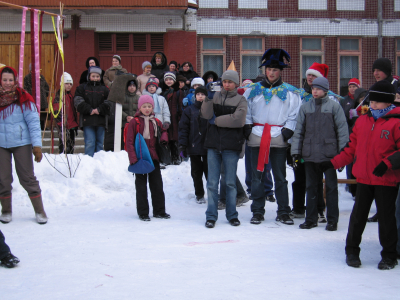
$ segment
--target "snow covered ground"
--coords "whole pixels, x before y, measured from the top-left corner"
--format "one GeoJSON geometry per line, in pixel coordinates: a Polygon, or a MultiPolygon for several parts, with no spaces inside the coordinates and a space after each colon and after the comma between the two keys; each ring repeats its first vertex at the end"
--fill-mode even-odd
{"type": "MultiPolygon", "coordinates": [[[[388,299],[400,299],[399,292],[400,266],[387,272],[376,269],[380,258],[377,223],[368,224],[363,237],[361,257],[362,265],[359,269],[350,268],[345,263],[344,249],[348,223],[353,201],[350,195],[340,185],[340,220],[337,232],[327,232],[324,225],[307,231],[297,227],[304,220],[295,218],[295,226],[288,226],[275,222],[276,203],[266,203],[266,221],[259,225],[250,224],[250,202],[238,209],[241,226],[232,228],[227,221],[222,210],[215,229],[204,228],[206,205],[195,203],[189,162],[162,170],[167,211],[173,217],[169,220],[152,219],[150,223],[140,221],[136,213],[134,179],[127,170],[128,160],[126,152],[114,153],[99,152],[92,158],[84,155],[74,178],[65,178],[52,168],[45,159],[39,164],[35,164],[36,175],[40,182],[46,211],[49,217],[48,225],[35,224],[33,209],[15,174],[13,196],[13,222],[0,226],[12,251],[21,261],[18,267],[13,269],[0,268],[0,299],[181,299],[388,299]]],[[[238,173],[244,184],[244,162],[240,159],[238,173]]],[[[293,172],[287,168],[289,185],[293,179],[293,172]]],[[[345,178],[343,171],[338,177],[345,178]]],[[[375,211],[374,204],[371,213],[375,211]]]]}

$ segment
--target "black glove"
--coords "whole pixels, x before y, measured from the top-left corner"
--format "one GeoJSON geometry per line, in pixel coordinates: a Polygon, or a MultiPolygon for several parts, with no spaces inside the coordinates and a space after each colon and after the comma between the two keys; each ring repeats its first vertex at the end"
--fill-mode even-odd
{"type": "Polygon", "coordinates": [[[378,177],[382,177],[386,172],[388,169],[388,167],[383,161],[374,169],[373,174],[374,175],[378,177]]]}
{"type": "Polygon", "coordinates": [[[297,154],[296,154],[292,156],[293,161],[292,164],[294,170],[297,170],[299,166],[299,165],[301,162],[301,155],[297,154]]]}
{"type": "Polygon", "coordinates": [[[244,124],[243,130],[243,134],[246,139],[247,140],[248,140],[251,134],[252,130],[252,125],[250,124],[246,124],[245,126],[244,124]]]}
{"type": "Polygon", "coordinates": [[[295,132],[289,129],[284,127],[285,128],[282,128],[281,132],[284,140],[285,142],[288,141],[293,135],[294,133],[295,132]]]}
{"type": "Polygon", "coordinates": [[[329,169],[334,168],[333,163],[332,165],[331,161],[327,161],[320,163],[320,166],[319,167],[322,172],[324,172],[328,170],[329,169]]]}

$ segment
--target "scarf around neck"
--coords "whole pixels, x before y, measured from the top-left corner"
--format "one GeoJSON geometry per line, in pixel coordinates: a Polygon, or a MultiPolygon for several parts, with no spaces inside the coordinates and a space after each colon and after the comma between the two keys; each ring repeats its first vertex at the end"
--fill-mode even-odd
{"type": "Polygon", "coordinates": [[[144,126],[143,135],[144,139],[150,139],[150,129],[149,125],[150,121],[152,122],[154,129],[155,137],[157,137],[157,124],[154,115],[147,116],[143,115],[140,115],[140,117],[144,119],[144,126]]]}
{"type": "Polygon", "coordinates": [[[0,84],[0,118],[5,119],[13,113],[15,105],[11,104],[19,104],[23,111],[22,104],[27,102],[25,107],[31,110],[31,102],[34,103],[33,98],[28,94],[18,87],[18,83],[15,84],[10,91],[5,91],[4,89],[0,84]]]}
{"type": "Polygon", "coordinates": [[[375,110],[370,107],[371,108],[369,108],[374,119],[376,120],[381,117],[382,117],[388,113],[390,111],[396,107],[393,104],[388,107],[384,109],[379,110],[375,110]]]}

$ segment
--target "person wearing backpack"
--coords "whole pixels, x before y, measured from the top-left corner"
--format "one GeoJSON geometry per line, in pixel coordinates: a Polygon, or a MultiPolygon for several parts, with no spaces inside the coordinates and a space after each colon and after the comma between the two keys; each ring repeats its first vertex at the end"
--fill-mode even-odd
{"type": "Polygon", "coordinates": [[[148,95],[141,95],[137,104],[139,109],[136,113],[133,119],[129,122],[126,144],[130,164],[133,165],[138,162],[138,157],[135,148],[135,139],[138,132],[143,136],[151,156],[155,169],[148,174],[136,174],[135,178],[136,196],[137,212],[141,221],[150,221],[149,212],[149,205],[147,197],[147,177],[151,193],[153,210],[153,218],[169,219],[170,215],[165,212],[165,195],[163,189],[163,183],[160,168],[159,157],[157,153],[157,144],[162,143],[168,143],[168,135],[166,130],[158,119],[155,118],[154,109],[154,101],[152,97],[148,95]]]}

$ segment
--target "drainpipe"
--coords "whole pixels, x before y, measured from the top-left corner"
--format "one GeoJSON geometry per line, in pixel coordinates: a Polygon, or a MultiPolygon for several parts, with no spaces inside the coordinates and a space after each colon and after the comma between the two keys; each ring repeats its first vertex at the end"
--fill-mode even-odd
{"type": "Polygon", "coordinates": [[[377,17],[378,25],[378,58],[381,58],[382,56],[382,36],[383,28],[382,9],[382,0],[378,0],[378,13],[377,17]]]}

